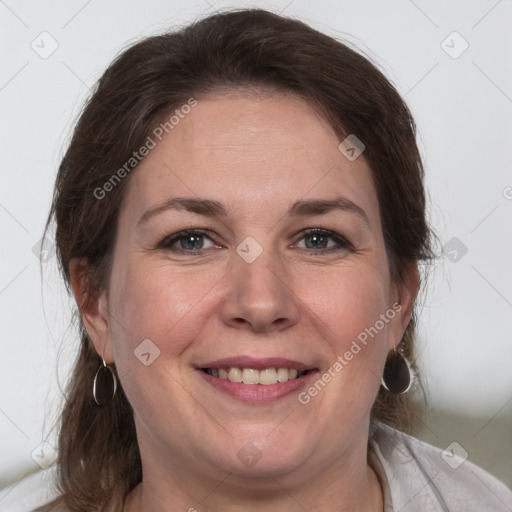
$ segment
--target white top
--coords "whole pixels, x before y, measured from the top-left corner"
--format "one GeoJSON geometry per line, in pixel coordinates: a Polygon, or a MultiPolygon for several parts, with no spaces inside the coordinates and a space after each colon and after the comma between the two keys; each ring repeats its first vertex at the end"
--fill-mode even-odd
{"type": "Polygon", "coordinates": [[[512,512],[512,491],[504,484],[479,467],[455,454],[455,450],[443,451],[381,423],[377,423],[373,435],[370,440],[369,463],[379,477],[384,493],[384,512],[512,512]]]}
{"type": "MultiPolygon", "coordinates": [[[[384,512],[512,512],[512,492],[508,487],[480,468],[449,451],[445,452],[381,423],[375,423],[369,445],[369,462],[379,477],[384,493],[384,512]]],[[[55,478],[55,468],[51,467],[33,474],[20,482],[0,491],[0,512],[30,512],[49,501],[57,494],[52,485],[55,478]]]]}

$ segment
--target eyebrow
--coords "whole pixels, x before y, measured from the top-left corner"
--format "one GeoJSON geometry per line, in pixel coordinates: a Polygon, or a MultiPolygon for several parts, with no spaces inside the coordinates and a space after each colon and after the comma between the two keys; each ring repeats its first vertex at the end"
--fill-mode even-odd
{"type": "Polygon", "coordinates": [[[331,200],[316,199],[314,200],[301,200],[294,203],[288,213],[291,216],[311,216],[324,214],[333,210],[340,210],[355,214],[361,218],[370,229],[371,227],[369,218],[364,209],[348,199],[342,197],[338,197],[331,200]]]}
{"type": "MultiPolygon", "coordinates": [[[[140,218],[137,225],[144,223],[155,216],[163,212],[171,209],[178,210],[183,210],[209,217],[227,218],[228,214],[228,209],[220,202],[213,200],[201,198],[171,198],[163,203],[155,206],[146,211],[140,218]]],[[[300,200],[294,203],[290,208],[288,212],[288,216],[299,217],[304,217],[324,214],[334,210],[340,210],[355,214],[361,218],[369,228],[371,226],[368,216],[362,208],[348,199],[340,197],[330,200],[319,199],[309,200],[300,200]]]]}
{"type": "Polygon", "coordinates": [[[228,217],[228,212],[226,207],[217,201],[199,198],[171,198],[163,203],[155,206],[146,211],[141,217],[136,225],[139,225],[146,222],[153,217],[161,213],[170,209],[183,210],[209,217],[228,217]]]}

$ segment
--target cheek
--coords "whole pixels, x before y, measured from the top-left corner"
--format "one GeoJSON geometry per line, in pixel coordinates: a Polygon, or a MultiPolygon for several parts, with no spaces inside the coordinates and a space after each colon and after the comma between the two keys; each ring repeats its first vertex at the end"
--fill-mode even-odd
{"type": "Polygon", "coordinates": [[[348,349],[352,340],[357,339],[358,335],[375,324],[389,306],[389,283],[386,272],[379,268],[369,265],[364,268],[348,265],[334,272],[330,270],[324,277],[316,276],[314,280],[314,286],[309,286],[309,291],[305,292],[306,302],[308,306],[325,326],[330,343],[337,352],[348,349]]]}
{"type": "Polygon", "coordinates": [[[330,356],[323,370],[329,372],[328,384],[317,383],[316,388],[311,391],[311,398],[322,411],[326,418],[336,416],[338,421],[342,423],[348,410],[353,414],[363,416],[367,413],[379,388],[383,364],[387,350],[387,339],[391,323],[396,315],[393,310],[389,315],[389,280],[385,268],[369,265],[364,268],[348,265],[336,272],[331,272],[323,279],[315,279],[316,285],[310,290],[307,301],[308,306],[318,320],[317,330],[321,329],[322,335],[320,343],[327,345],[330,356]],[[322,399],[313,398],[321,395],[322,399]]]}
{"type": "MultiPolygon", "coordinates": [[[[164,403],[172,410],[183,407],[190,399],[185,392],[181,383],[184,377],[179,364],[182,355],[193,342],[203,328],[209,304],[204,292],[213,286],[212,277],[199,276],[195,279],[162,263],[146,262],[134,258],[130,263],[118,262],[111,280],[111,292],[109,296],[110,334],[113,345],[116,367],[123,389],[141,423],[152,422],[156,411],[161,411],[164,403]]],[[[176,416],[161,412],[163,422],[170,428],[178,430],[182,427],[176,416]]]]}
{"type": "Polygon", "coordinates": [[[175,268],[171,269],[163,263],[151,265],[134,261],[125,270],[114,275],[112,282],[121,283],[110,296],[109,305],[112,320],[112,329],[111,333],[116,357],[116,364],[130,366],[135,364],[131,356],[143,340],[149,339],[159,348],[161,355],[167,356],[169,364],[182,353],[199,334],[208,318],[213,293],[209,296],[206,292],[213,289],[218,279],[214,273],[191,275],[190,272],[181,272],[175,268]]]}

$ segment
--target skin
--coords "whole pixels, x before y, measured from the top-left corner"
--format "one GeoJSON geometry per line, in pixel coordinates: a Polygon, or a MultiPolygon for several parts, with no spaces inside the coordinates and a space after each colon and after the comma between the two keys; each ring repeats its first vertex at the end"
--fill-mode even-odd
{"type": "MultiPolygon", "coordinates": [[[[375,474],[366,462],[370,410],[377,393],[387,352],[398,344],[409,321],[417,284],[417,273],[412,269],[403,286],[392,283],[382,234],[377,195],[364,155],[351,162],[337,149],[340,141],[330,126],[304,101],[293,96],[242,93],[201,96],[196,107],[151,151],[130,178],[120,215],[112,269],[108,286],[82,310],[82,318],[98,353],[116,366],[123,387],[133,407],[143,467],[143,481],[127,498],[125,510],[163,510],[234,511],[297,511],[382,510],[382,492],[375,474]],[[306,405],[298,403],[297,392],[270,403],[244,403],[211,387],[195,370],[198,364],[230,356],[286,357],[325,371],[350,348],[352,341],[398,301],[403,309],[306,405]],[[210,217],[178,209],[165,210],[138,225],[144,212],[174,197],[208,198],[223,203],[230,214],[224,218],[210,217]],[[351,211],[332,210],[324,214],[294,217],[286,213],[295,200],[346,198],[366,212],[368,223],[351,211]],[[188,228],[209,229],[214,235],[204,238],[204,252],[180,254],[158,244],[168,236],[188,228]],[[311,247],[312,238],[302,233],[307,228],[324,228],[347,238],[354,248],[341,247],[334,251],[311,247]],[[160,349],[160,356],[146,367],[133,352],[144,339],[149,339],[160,349]],[[249,235],[264,249],[261,255],[248,264],[235,249],[249,235]],[[255,446],[261,458],[249,468],[236,455],[248,442],[255,446]]],[[[82,276],[85,260],[73,260],[70,267],[76,300],[88,293],[82,276]]],[[[338,247],[333,238],[327,238],[327,248],[338,247]]]]}

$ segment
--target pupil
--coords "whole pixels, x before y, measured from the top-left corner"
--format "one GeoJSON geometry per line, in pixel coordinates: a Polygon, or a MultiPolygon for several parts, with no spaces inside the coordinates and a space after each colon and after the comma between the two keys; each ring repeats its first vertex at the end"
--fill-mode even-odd
{"type": "Polygon", "coordinates": [[[316,235],[310,235],[309,239],[311,243],[310,242],[309,248],[325,248],[327,245],[327,240],[325,236],[318,235],[314,234],[316,235]]]}
{"type": "Polygon", "coordinates": [[[183,238],[181,242],[182,248],[187,249],[200,249],[202,246],[202,240],[200,236],[194,235],[189,235],[185,238],[183,238]]]}

